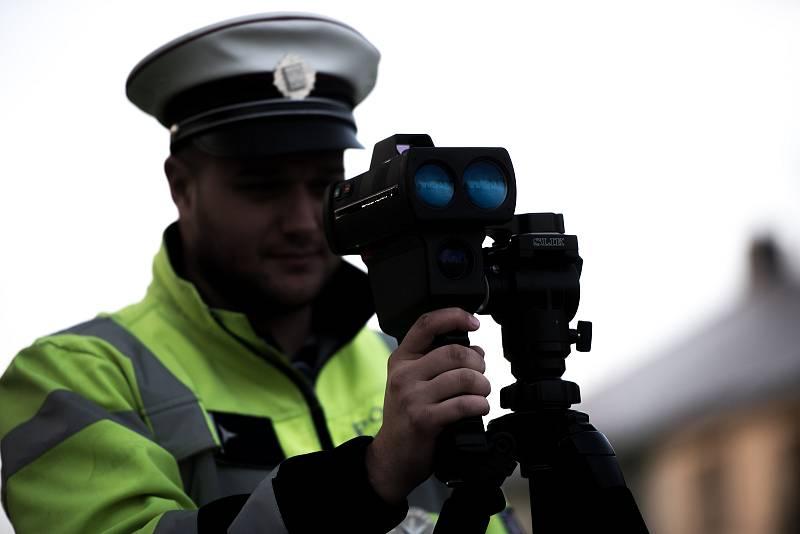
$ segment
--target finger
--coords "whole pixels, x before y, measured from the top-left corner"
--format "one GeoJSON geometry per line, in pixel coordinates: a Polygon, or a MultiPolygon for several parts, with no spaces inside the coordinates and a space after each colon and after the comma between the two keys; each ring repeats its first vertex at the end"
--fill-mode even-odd
{"type": "Polygon", "coordinates": [[[491,384],[485,376],[477,371],[470,369],[454,369],[441,374],[424,384],[418,391],[418,401],[432,404],[439,403],[455,397],[466,395],[477,395],[485,397],[491,392],[491,384]]]}
{"type": "Polygon", "coordinates": [[[480,321],[471,314],[459,308],[447,308],[424,313],[411,327],[399,347],[408,359],[418,358],[428,350],[436,336],[453,331],[471,332],[478,329],[480,321]]]}
{"type": "Polygon", "coordinates": [[[485,397],[478,395],[464,395],[452,398],[431,407],[427,412],[428,421],[426,422],[432,427],[440,430],[446,425],[468,417],[480,417],[488,414],[490,410],[488,401],[485,397]]]}
{"type": "Polygon", "coordinates": [[[416,368],[415,375],[419,380],[429,380],[449,370],[461,368],[472,369],[481,373],[485,372],[486,368],[483,351],[480,347],[465,347],[458,345],[448,345],[436,349],[428,353],[413,364],[416,368]]]}

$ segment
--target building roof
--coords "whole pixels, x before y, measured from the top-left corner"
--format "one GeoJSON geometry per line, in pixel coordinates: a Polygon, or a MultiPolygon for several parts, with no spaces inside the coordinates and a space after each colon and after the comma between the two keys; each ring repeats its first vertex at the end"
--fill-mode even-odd
{"type": "Polygon", "coordinates": [[[774,248],[755,244],[751,259],[753,273],[750,293],[727,314],[700,331],[669,348],[640,368],[574,407],[588,413],[593,424],[606,435],[618,450],[630,450],[646,444],[681,424],[708,419],[734,409],[788,395],[800,393],[800,284],[783,275],[774,248]]]}

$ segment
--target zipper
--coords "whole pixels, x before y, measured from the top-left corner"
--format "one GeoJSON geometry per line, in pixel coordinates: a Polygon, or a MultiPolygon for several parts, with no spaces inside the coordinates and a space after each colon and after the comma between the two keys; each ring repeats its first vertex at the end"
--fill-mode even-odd
{"type": "Polygon", "coordinates": [[[310,383],[299,372],[287,365],[280,365],[265,355],[249,342],[232,332],[213,312],[211,315],[219,326],[230,336],[251,352],[274,367],[291,380],[302,394],[311,414],[313,424],[322,450],[332,450],[334,447],[331,434],[327,426],[324,410],[310,383]]]}

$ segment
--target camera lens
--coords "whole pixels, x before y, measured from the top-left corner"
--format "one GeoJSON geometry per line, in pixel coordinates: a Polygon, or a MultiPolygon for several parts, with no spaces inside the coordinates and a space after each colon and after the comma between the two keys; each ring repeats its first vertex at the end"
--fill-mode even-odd
{"type": "Polygon", "coordinates": [[[437,263],[440,270],[445,277],[452,279],[460,279],[467,275],[471,272],[473,265],[473,258],[472,251],[465,244],[455,241],[448,241],[441,246],[437,255],[437,263]]]}
{"type": "Polygon", "coordinates": [[[503,171],[493,162],[486,160],[479,160],[469,165],[464,174],[464,185],[467,195],[474,205],[484,209],[495,209],[503,203],[507,194],[507,184],[503,171]]]}
{"type": "Polygon", "coordinates": [[[454,183],[448,172],[438,164],[429,163],[422,166],[417,170],[414,177],[416,192],[420,199],[428,205],[437,208],[445,207],[452,199],[454,192],[454,183]]]}

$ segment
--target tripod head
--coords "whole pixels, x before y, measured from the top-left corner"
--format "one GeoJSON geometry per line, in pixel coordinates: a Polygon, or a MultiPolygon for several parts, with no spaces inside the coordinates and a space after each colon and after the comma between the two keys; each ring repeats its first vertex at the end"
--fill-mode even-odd
{"type": "Polygon", "coordinates": [[[571,345],[576,344],[577,351],[586,352],[591,349],[591,322],[579,321],[577,329],[569,329],[569,323],[576,314],[580,297],[579,280],[583,262],[578,253],[577,236],[564,234],[564,223],[562,214],[539,213],[516,215],[507,226],[489,229],[495,244],[485,252],[486,276],[489,296],[480,312],[490,314],[495,321],[502,326],[503,354],[511,363],[511,370],[518,382],[501,390],[501,407],[515,410],[534,405],[566,408],[581,401],[577,384],[559,380],[565,371],[565,359],[571,351],[571,345]]]}

